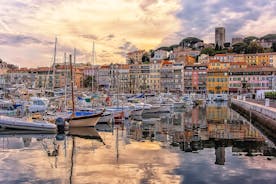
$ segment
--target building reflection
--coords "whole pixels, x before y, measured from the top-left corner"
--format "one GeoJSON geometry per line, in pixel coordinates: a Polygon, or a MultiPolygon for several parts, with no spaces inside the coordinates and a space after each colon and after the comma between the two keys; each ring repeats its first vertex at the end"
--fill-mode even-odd
{"type": "Polygon", "coordinates": [[[225,147],[232,147],[232,154],[251,156],[261,154],[263,155],[268,154],[275,154],[274,149],[267,149],[267,145],[264,138],[259,131],[238,114],[229,109],[226,103],[221,103],[219,104],[209,104],[204,107],[198,106],[192,109],[179,113],[175,113],[171,116],[161,117],[161,121],[151,122],[135,122],[130,128],[130,138],[140,141],[145,139],[153,141],[154,140],[166,143],[172,146],[178,147],[185,152],[198,152],[206,148],[215,148],[215,164],[221,165],[225,165],[225,147]]]}

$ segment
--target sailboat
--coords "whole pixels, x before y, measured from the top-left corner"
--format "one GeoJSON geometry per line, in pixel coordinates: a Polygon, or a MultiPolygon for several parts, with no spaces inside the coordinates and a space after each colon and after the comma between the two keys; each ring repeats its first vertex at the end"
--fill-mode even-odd
{"type": "Polygon", "coordinates": [[[74,81],[73,76],[72,61],[72,57],[73,56],[69,55],[70,68],[71,76],[71,84],[72,102],[72,111],[70,114],[69,118],[66,118],[66,119],[69,123],[69,127],[94,127],[98,122],[102,115],[104,111],[105,110],[93,111],[75,111],[74,92],[74,81]]]}

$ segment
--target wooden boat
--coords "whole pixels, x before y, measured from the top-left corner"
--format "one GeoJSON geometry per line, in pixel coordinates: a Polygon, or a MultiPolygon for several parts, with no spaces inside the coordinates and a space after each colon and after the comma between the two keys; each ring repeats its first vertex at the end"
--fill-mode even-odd
{"type": "Polygon", "coordinates": [[[0,116],[0,126],[5,129],[6,128],[10,129],[27,130],[37,131],[50,132],[56,132],[57,130],[56,125],[48,122],[46,121],[42,121],[26,120],[21,118],[17,118],[5,116],[0,116]]]}

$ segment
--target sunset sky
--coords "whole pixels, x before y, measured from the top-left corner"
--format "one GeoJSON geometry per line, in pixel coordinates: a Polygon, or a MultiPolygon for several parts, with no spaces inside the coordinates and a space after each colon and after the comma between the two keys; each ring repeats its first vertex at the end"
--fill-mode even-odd
{"type": "Polygon", "coordinates": [[[269,33],[276,33],[276,1],[272,0],[251,0],[247,1],[241,0],[199,0],[197,1],[185,0],[69,0],[0,0],[0,56],[4,61],[24,67],[48,66],[52,64],[55,37],[58,37],[58,58],[57,62],[63,62],[63,52],[72,52],[74,46],[77,50],[77,62],[91,62],[92,43],[94,39],[96,47],[96,64],[103,64],[124,62],[125,53],[137,49],[153,49],[161,46],[179,43],[182,38],[190,36],[195,36],[207,42],[214,42],[214,29],[218,26],[225,26],[228,41],[234,36],[247,36],[251,35],[262,36],[269,33]]]}

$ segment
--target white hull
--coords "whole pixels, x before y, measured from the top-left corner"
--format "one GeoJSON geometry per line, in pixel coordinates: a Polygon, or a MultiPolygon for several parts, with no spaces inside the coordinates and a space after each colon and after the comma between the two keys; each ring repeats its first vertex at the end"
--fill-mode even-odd
{"type": "Polygon", "coordinates": [[[4,116],[0,116],[0,126],[3,128],[15,129],[26,130],[38,131],[51,132],[56,132],[56,125],[47,122],[41,121],[28,121],[23,119],[17,118],[8,117],[4,116]]]}
{"type": "Polygon", "coordinates": [[[173,104],[173,107],[176,108],[181,108],[185,107],[185,103],[183,102],[177,102],[173,104]]]}
{"type": "Polygon", "coordinates": [[[133,110],[131,113],[132,116],[141,116],[143,112],[143,109],[138,109],[140,110],[133,110]]]}
{"type": "Polygon", "coordinates": [[[88,118],[74,119],[70,119],[69,122],[69,126],[72,127],[92,127],[96,126],[96,125],[101,117],[102,116],[97,116],[88,118]]]}

